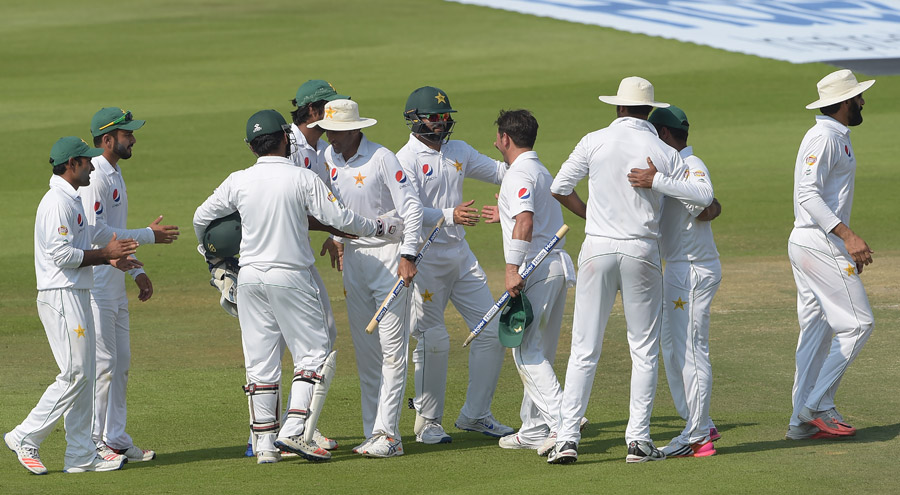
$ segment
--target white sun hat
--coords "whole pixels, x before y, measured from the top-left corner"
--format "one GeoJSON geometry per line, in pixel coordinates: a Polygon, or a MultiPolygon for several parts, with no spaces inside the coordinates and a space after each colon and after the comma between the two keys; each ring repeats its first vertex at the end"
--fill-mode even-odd
{"type": "Polygon", "coordinates": [[[307,125],[311,128],[318,126],[325,130],[342,131],[360,129],[372,126],[378,122],[374,119],[360,117],[357,102],[347,99],[337,99],[327,103],[324,108],[324,118],[307,125]]]}
{"type": "Polygon", "coordinates": [[[850,99],[862,93],[874,84],[876,80],[870,80],[859,83],[853,73],[847,69],[843,69],[831,73],[820,80],[817,84],[819,99],[805,106],[808,109],[815,109],[824,107],[850,99]]]}
{"type": "Polygon", "coordinates": [[[622,81],[621,80],[616,96],[599,96],[598,98],[605,103],[620,106],[650,106],[660,108],[665,108],[671,106],[667,103],[654,101],[654,90],[653,86],[650,82],[643,78],[635,76],[625,77],[622,81]]]}

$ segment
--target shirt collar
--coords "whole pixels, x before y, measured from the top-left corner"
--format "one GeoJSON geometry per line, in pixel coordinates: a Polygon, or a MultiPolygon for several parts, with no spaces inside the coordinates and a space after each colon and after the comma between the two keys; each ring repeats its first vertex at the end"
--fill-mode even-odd
{"type": "Polygon", "coordinates": [[[287,164],[293,166],[293,162],[289,159],[284,157],[272,156],[262,156],[258,158],[256,164],[276,163],[287,164]]]}
{"type": "Polygon", "coordinates": [[[118,172],[117,168],[112,166],[104,155],[100,155],[93,158],[92,162],[95,168],[99,170],[108,175],[112,175],[118,172]]]}
{"type": "Polygon", "coordinates": [[[80,196],[77,190],[67,181],[58,175],[55,174],[50,177],[49,186],[52,188],[56,188],[60,190],[70,197],[75,200],[79,200],[80,196]]]}
{"type": "Polygon", "coordinates": [[[408,144],[411,150],[418,154],[436,154],[441,153],[428,146],[417,138],[414,134],[410,133],[409,140],[408,144]]]}
{"type": "Polygon", "coordinates": [[[362,134],[361,140],[357,150],[355,154],[348,160],[344,160],[343,155],[334,151],[333,153],[335,157],[339,160],[343,161],[344,164],[348,164],[353,161],[358,157],[365,157],[373,154],[375,146],[370,142],[364,134],[362,134]]]}
{"type": "Polygon", "coordinates": [[[850,134],[850,129],[846,126],[829,116],[823,115],[817,115],[816,120],[817,124],[821,124],[832,129],[841,134],[845,136],[850,134]]]}
{"type": "Polygon", "coordinates": [[[522,153],[517,157],[513,161],[509,166],[510,168],[521,161],[530,160],[538,160],[538,157],[536,151],[531,150],[522,153]]]}
{"type": "Polygon", "coordinates": [[[682,149],[679,153],[680,153],[680,155],[683,159],[693,155],[693,151],[692,146],[686,146],[686,147],[682,149]]]}
{"type": "Polygon", "coordinates": [[[652,132],[654,135],[659,136],[654,126],[646,120],[633,117],[621,117],[614,120],[609,126],[618,125],[624,125],[638,130],[642,130],[652,132]]]}

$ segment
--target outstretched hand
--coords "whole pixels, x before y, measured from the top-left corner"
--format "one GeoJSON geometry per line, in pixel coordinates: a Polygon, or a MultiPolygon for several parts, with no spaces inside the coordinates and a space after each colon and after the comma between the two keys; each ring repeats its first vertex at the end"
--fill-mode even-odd
{"type": "Polygon", "coordinates": [[[157,219],[150,223],[148,227],[154,232],[154,242],[158,244],[169,244],[176,240],[180,234],[179,227],[172,225],[159,225],[163,218],[161,214],[157,219]]]}
{"type": "Polygon", "coordinates": [[[456,225],[473,226],[479,221],[479,216],[477,208],[471,208],[475,201],[474,199],[463,203],[455,207],[453,213],[453,220],[456,225]]]}
{"type": "MultiPolygon", "coordinates": [[[[481,218],[485,218],[485,223],[491,224],[492,223],[499,223],[500,221],[499,210],[497,205],[483,205],[481,212],[481,218]]],[[[499,199],[499,195],[495,193],[495,199],[499,199]]]]}

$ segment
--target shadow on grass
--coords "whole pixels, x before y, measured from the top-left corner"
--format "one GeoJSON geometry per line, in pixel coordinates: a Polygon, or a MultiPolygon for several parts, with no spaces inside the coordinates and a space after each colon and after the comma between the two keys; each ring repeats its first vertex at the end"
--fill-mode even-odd
{"type": "Polygon", "coordinates": [[[747,443],[730,446],[717,446],[716,448],[719,454],[734,454],[766,451],[778,449],[802,447],[813,445],[820,445],[842,443],[870,443],[890,441],[900,436],[900,422],[890,425],[874,426],[858,429],[855,436],[842,439],[791,440],[782,438],[758,442],[747,443]]]}

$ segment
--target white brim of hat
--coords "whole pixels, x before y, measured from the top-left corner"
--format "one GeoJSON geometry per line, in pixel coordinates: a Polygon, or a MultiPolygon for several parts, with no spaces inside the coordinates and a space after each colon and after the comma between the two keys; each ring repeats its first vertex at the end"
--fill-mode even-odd
{"type": "Polygon", "coordinates": [[[872,86],[876,81],[873,79],[867,81],[859,82],[856,87],[842,94],[823,99],[817,100],[805,106],[806,109],[816,109],[826,107],[852,98],[862,93],[872,86]]]}
{"type": "Polygon", "coordinates": [[[603,102],[611,105],[622,106],[650,106],[658,108],[666,108],[671,105],[667,103],[654,101],[643,101],[631,100],[615,96],[599,96],[598,99],[603,102]]]}
{"type": "Polygon", "coordinates": [[[320,127],[325,130],[338,131],[343,131],[360,129],[373,126],[377,123],[377,119],[365,118],[361,118],[356,121],[339,121],[328,119],[324,119],[308,124],[308,128],[320,127]]]}

